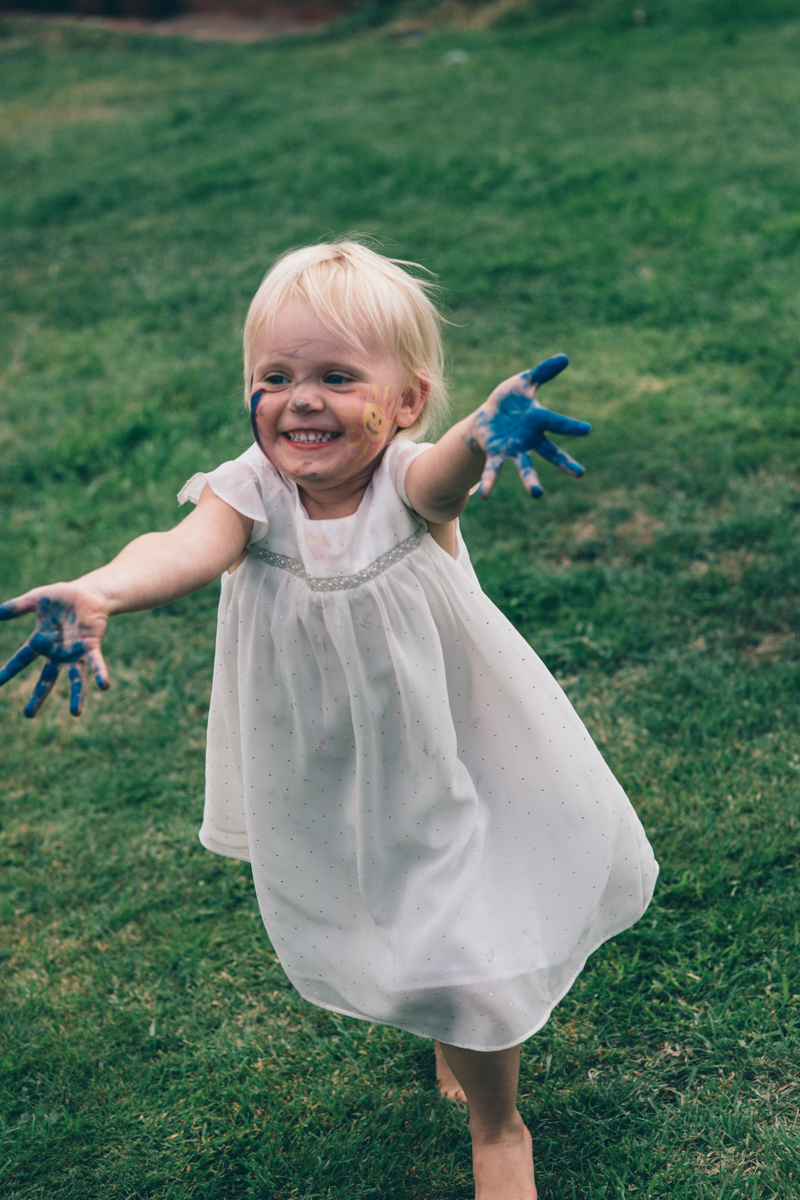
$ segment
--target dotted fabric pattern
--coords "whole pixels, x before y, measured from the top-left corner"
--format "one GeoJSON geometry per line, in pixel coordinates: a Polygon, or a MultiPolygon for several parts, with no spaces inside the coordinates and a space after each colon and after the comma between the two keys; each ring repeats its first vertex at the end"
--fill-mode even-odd
{"type": "Polygon", "coordinates": [[[638,817],[561,689],[529,645],[482,592],[461,539],[456,560],[439,547],[407,504],[402,482],[409,463],[425,447],[392,442],[356,514],[338,521],[309,521],[294,485],[277,473],[257,449],[190,483],[190,500],[206,482],[228,503],[242,505],[265,532],[236,571],[223,577],[208,735],[206,807],[200,837],[207,849],[251,861],[262,917],[282,964],[300,994],[317,1005],[471,1049],[496,1050],[517,1044],[541,1027],[598,945],[638,920],[650,901],[658,869],[638,817]]]}

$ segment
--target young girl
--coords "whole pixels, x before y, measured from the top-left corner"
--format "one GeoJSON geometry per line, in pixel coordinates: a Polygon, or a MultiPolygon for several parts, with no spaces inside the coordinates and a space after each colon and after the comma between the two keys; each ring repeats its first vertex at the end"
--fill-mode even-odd
{"type": "Polygon", "coordinates": [[[584,435],[590,427],[542,409],[535,388],[567,365],[563,355],[502,383],[482,406],[433,445],[418,441],[443,407],[442,352],[436,311],[421,284],[396,263],[351,240],[288,253],[268,273],[251,304],[244,332],[245,391],[256,441],[240,458],[190,480],[179,495],[197,506],[173,531],[137,537],[113,562],[72,582],[38,588],[0,607],[0,619],[36,611],[36,632],[0,673],[2,684],[40,654],[48,659],[25,713],[34,716],[64,664],[69,666],[72,713],[81,713],[88,665],[101,689],[109,686],[100,644],[109,615],[163,604],[223,576],[208,736],[206,807],[199,839],[210,851],[250,861],[264,924],[289,978],[306,999],[325,1008],[435,1039],[441,1090],[468,1103],[477,1200],[532,1200],[536,1196],[530,1136],[515,1106],[520,1044],[543,1025],[594,949],[639,919],[651,899],[658,866],[636,815],[561,689],[525,641],[481,591],[457,525],[473,485],[486,497],[505,457],[512,457],[531,495],[542,493],[528,453],[532,449],[575,476],[583,469],[545,438],[545,430],[584,435]]]}

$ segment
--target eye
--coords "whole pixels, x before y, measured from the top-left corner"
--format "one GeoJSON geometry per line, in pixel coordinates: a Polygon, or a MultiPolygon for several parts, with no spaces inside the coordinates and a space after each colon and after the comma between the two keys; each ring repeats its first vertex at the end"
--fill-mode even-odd
{"type": "Polygon", "coordinates": [[[264,382],[272,386],[277,387],[282,386],[290,382],[289,378],[284,372],[271,372],[264,377],[264,382]]]}
{"type": "Polygon", "coordinates": [[[331,371],[325,374],[324,381],[325,383],[335,387],[349,384],[351,381],[351,377],[343,372],[331,371]]]}

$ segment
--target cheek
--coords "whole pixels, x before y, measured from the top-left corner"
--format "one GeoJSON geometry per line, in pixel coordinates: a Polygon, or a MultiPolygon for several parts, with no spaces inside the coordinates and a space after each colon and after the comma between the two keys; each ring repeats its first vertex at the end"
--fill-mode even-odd
{"type": "Polygon", "coordinates": [[[258,431],[258,410],[260,402],[265,393],[263,390],[258,390],[251,395],[250,404],[250,413],[251,423],[256,440],[260,442],[258,431]]]}
{"type": "Polygon", "coordinates": [[[382,406],[376,403],[366,404],[362,414],[362,425],[366,438],[371,441],[378,441],[382,439],[388,426],[388,414],[382,406]]]}
{"type": "Polygon", "coordinates": [[[348,409],[339,414],[349,438],[365,446],[365,451],[369,445],[383,441],[392,427],[400,402],[399,398],[389,400],[389,386],[383,387],[382,403],[378,399],[378,387],[371,385],[371,398],[366,398],[358,408],[348,409]]]}

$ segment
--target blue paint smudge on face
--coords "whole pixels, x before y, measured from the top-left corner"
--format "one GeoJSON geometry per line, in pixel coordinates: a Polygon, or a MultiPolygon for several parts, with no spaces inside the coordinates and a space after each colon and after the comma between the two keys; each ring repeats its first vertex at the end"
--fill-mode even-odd
{"type": "Polygon", "coordinates": [[[263,452],[263,448],[258,431],[256,417],[256,412],[261,399],[266,393],[266,389],[259,389],[251,396],[250,407],[250,412],[251,426],[256,443],[263,452]]]}

